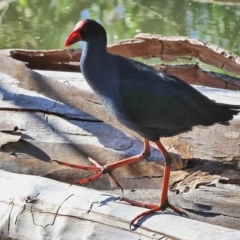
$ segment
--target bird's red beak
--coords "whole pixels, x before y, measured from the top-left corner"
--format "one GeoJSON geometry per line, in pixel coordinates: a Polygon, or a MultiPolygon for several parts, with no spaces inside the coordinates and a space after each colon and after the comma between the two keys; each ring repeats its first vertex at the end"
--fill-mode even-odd
{"type": "Polygon", "coordinates": [[[81,40],[81,37],[79,33],[80,32],[72,31],[66,40],[64,46],[67,47],[81,40]]]}
{"type": "Polygon", "coordinates": [[[87,23],[86,20],[82,20],[78,22],[71,33],[70,33],[65,42],[64,46],[66,47],[71,45],[79,41],[81,41],[81,36],[79,32],[86,24],[87,23]]]}

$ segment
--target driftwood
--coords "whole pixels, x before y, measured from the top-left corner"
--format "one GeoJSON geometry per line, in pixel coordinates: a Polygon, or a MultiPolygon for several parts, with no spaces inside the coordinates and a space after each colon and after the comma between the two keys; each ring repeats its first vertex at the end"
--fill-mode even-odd
{"type": "MultiPolygon", "coordinates": [[[[108,51],[112,53],[121,55],[127,57],[141,57],[147,59],[155,57],[167,62],[185,58],[186,59],[196,58],[205,63],[216,67],[239,75],[240,71],[239,65],[240,61],[239,57],[221,48],[211,44],[203,42],[199,40],[185,37],[177,37],[173,36],[169,37],[151,34],[137,34],[134,39],[122,40],[108,45],[108,51]]],[[[25,62],[29,68],[44,70],[79,71],[79,59],[81,55],[81,50],[64,50],[42,51],[10,50],[10,56],[18,60],[25,62]]],[[[212,87],[236,90],[240,89],[239,79],[225,74],[221,74],[202,70],[197,64],[163,65],[155,64],[154,67],[167,73],[175,75],[191,84],[195,84],[212,87]]]]}
{"type": "MultiPolygon", "coordinates": [[[[51,159],[89,165],[88,157],[94,158],[103,164],[119,160],[125,157],[140,153],[142,146],[141,140],[128,136],[97,119],[84,113],[37,94],[17,87],[15,79],[2,75],[2,85],[3,93],[1,105],[2,109],[1,119],[2,129],[13,129],[17,126],[22,135],[21,139],[15,143],[10,143],[2,147],[0,162],[0,168],[12,172],[44,176],[66,182],[72,183],[90,174],[83,171],[63,167],[51,162],[51,159]]],[[[225,199],[226,208],[222,209],[222,205],[216,205],[215,202],[222,202],[222,198],[228,196],[230,192],[237,195],[239,190],[234,184],[238,183],[239,175],[238,166],[239,146],[239,118],[236,118],[230,126],[215,125],[209,128],[196,128],[188,133],[181,134],[173,138],[163,139],[170,151],[174,149],[185,157],[184,161],[185,169],[171,172],[170,189],[176,193],[171,193],[171,201],[188,211],[191,218],[239,229],[239,213],[235,208],[239,203],[233,198],[225,199]],[[230,191],[219,193],[226,184],[226,189],[232,186],[230,191]],[[209,198],[215,193],[219,195],[213,199],[209,198]],[[199,199],[197,204],[195,198],[199,199]],[[206,191],[206,195],[201,194],[206,191]],[[215,207],[205,207],[215,205],[215,207]]],[[[139,200],[144,200],[148,202],[158,202],[159,190],[162,178],[164,161],[157,150],[153,149],[152,156],[146,161],[116,170],[115,174],[125,190],[124,195],[139,200]]],[[[91,90],[84,83],[80,73],[70,73],[38,72],[51,78],[56,77],[60,82],[56,82],[54,91],[56,95],[63,95],[57,91],[58,83],[64,81],[71,85],[76,86],[80,84],[86,92],[91,90]]],[[[240,103],[239,92],[226,91],[197,87],[204,93],[223,101],[240,103]]],[[[92,188],[106,190],[110,193],[121,194],[107,176],[103,177],[87,186],[92,188]]],[[[99,118],[106,118],[106,114],[104,110],[93,113],[99,118]]],[[[121,129],[120,125],[116,126],[121,129]]]]}
{"type": "MultiPolygon", "coordinates": [[[[21,138],[18,142],[8,143],[1,148],[0,168],[11,172],[43,176],[71,183],[86,176],[86,172],[60,166],[50,160],[52,159],[88,165],[87,157],[95,158],[102,164],[115,161],[140,152],[142,145],[137,134],[127,129],[106,113],[79,73],[33,71],[27,68],[23,63],[6,56],[10,54],[9,50],[0,54],[0,71],[2,100],[1,105],[0,131],[8,134],[16,131],[21,132],[21,138]],[[18,83],[27,90],[18,87],[18,83]]],[[[239,141],[239,116],[236,116],[229,126],[215,125],[208,128],[194,128],[193,131],[170,138],[161,139],[169,150],[182,155],[185,168],[177,171],[173,171],[171,175],[170,188],[173,192],[170,197],[172,202],[187,211],[191,218],[200,220],[240,230],[239,207],[238,194],[239,196],[239,158],[240,154],[239,141]]],[[[152,149],[152,156],[146,161],[116,170],[115,174],[125,190],[124,195],[139,200],[144,200],[148,202],[157,202],[161,183],[164,161],[156,149],[152,149]]],[[[201,87],[196,88],[211,98],[221,102],[240,104],[240,96],[239,92],[201,87]]],[[[112,194],[121,194],[106,176],[88,185],[98,190],[102,189],[112,194]]],[[[224,63],[231,65],[232,57],[224,63]]]]}
{"type": "Polygon", "coordinates": [[[139,222],[143,227],[135,227],[133,232],[129,230],[129,219],[142,212],[142,208],[133,207],[119,201],[114,201],[117,197],[114,195],[81,187],[71,186],[41,177],[22,175],[0,171],[0,187],[1,191],[0,200],[0,234],[16,239],[89,239],[141,239],[145,240],[150,239],[177,239],[190,240],[227,239],[236,240],[240,239],[240,231],[217,226],[169,214],[156,214],[139,222]]]}

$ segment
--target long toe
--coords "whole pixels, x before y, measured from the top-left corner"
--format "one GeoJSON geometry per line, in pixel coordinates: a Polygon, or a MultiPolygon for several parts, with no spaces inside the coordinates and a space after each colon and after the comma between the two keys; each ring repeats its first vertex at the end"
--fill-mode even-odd
{"type": "Polygon", "coordinates": [[[89,178],[84,179],[80,180],[75,183],[77,185],[81,185],[86,184],[97,179],[98,178],[103,174],[103,171],[101,171],[91,177],[89,178]]]}
{"type": "Polygon", "coordinates": [[[56,160],[50,160],[57,163],[60,165],[63,165],[68,167],[73,168],[85,170],[92,171],[98,171],[102,169],[102,167],[100,165],[96,166],[98,165],[92,166],[87,166],[72,164],[69,163],[56,160]]]}
{"type": "Polygon", "coordinates": [[[112,173],[113,170],[118,167],[118,162],[117,162],[113,164],[108,164],[104,166],[99,165],[94,159],[90,158],[88,158],[90,162],[94,164],[96,166],[85,166],[73,164],[56,160],[52,160],[52,161],[57,163],[60,165],[62,165],[73,168],[80,169],[88,171],[97,171],[99,172],[89,178],[83,179],[76,182],[75,184],[80,185],[86,184],[97,179],[104,174],[109,174],[109,175],[112,179],[118,188],[120,188],[123,193],[123,189],[122,187],[118,181],[112,173]]]}
{"type": "Polygon", "coordinates": [[[114,200],[117,201],[117,200],[126,202],[132,205],[133,206],[141,207],[151,209],[156,208],[160,205],[154,204],[148,204],[132,200],[128,198],[124,197],[118,197],[114,200]]]}
{"type": "Polygon", "coordinates": [[[155,206],[155,207],[138,215],[131,221],[130,226],[130,230],[132,226],[132,224],[133,226],[135,222],[139,219],[145,216],[155,213],[159,211],[164,211],[168,208],[170,208],[175,212],[180,215],[183,216],[190,217],[184,212],[179,210],[179,209],[172,205],[168,202],[162,205],[160,205],[156,207],[156,205],[149,204],[145,204],[145,206],[155,206]]]}
{"type": "Polygon", "coordinates": [[[157,207],[152,209],[151,209],[142,213],[138,215],[134,218],[133,219],[130,224],[130,230],[131,228],[137,220],[143,217],[154,213],[160,210],[159,207],[157,207]]]}
{"type": "Polygon", "coordinates": [[[173,210],[173,211],[181,216],[184,216],[189,217],[188,214],[180,210],[176,207],[172,205],[169,203],[168,202],[169,206],[167,206],[173,210]]]}
{"type": "Polygon", "coordinates": [[[126,202],[134,206],[142,207],[150,209],[150,210],[144,212],[138,215],[134,218],[133,219],[130,224],[130,228],[131,230],[131,226],[139,219],[143,217],[154,213],[160,211],[164,211],[168,208],[172,209],[173,211],[182,216],[185,215],[183,216],[189,217],[186,213],[180,210],[176,207],[170,204],[167,198],[165,202],[165,203],[159,205],[153,204],[148,204],[136,201],[134,201],[128,198],[123,197],[119,197],[115,199],[118,200],[126,202]]]}

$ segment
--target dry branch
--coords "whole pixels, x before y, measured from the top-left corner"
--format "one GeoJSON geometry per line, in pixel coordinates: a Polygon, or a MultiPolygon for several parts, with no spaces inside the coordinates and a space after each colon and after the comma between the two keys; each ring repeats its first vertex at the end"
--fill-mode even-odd
{"type": "MultiPolygon", "coordinates": [[[[194,57],[205,63],[236,74],[240,74],[240,58],[237,56],[223,49],[211,44],[203,42],[199,40],[185,37],[178,37],[172,36],[166,37],[158,35],[148,34],[137,34],[134,39],[124,40],[108,44],[108,51],[112,53],[121,55],[126,57],[159,58],[166,62],[175,61],[179,58],[185,57],[190,58],[194,57]]],[[[81,55],[81,50],[63,50],[41,51],[14,50],[9,52],[13,58],[27,63],[28,68],[44,70],[79,71],[79,59],[81,55]]],[[[203,70],[196,65],[189,64],[181,65],[161,65],[159,64],[154,66],[155,68],[170,74],[173,74],[186,81],[191,84],[197,84],[205,86],[236,90],[240,90],[239,78],[232,77],[225,74],[220,74],[203,70]]]]}
{"type": "Polygon", "coordinates": [[[179,57],[194,57],[205,63],[227,71],[235,73],[240,75],[240,58],[230,52],[209,43],[202,42],[201,40],[188,38],[189,37],[169,36],[163,36],[151,34],[143,34],[135,35],[135,39],[125,40],[110,44],[109,49],[112,53],[121,54],[127,57],[146,57],[144,58],[160,57],[164,61],[175,61],[179,57]]]}

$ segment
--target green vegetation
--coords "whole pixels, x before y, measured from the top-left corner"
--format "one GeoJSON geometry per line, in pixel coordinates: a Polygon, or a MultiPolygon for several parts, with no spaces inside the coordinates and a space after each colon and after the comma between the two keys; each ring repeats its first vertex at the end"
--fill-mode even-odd
{"type": "Polygon", "coordinates": [[[109,41],[131,38],[139,32],[143,32],[156,33],[164,35],[182,35],[200,39],[215,44],[240,56],[240,14],[239,7],[228,5],[185,0],[154,0],[150,1],[140,0],[112,0],[108,1],[100,0],[93,1],[87,0],[51,0],[47,1],[35,0],[6,0],[1,2],[0,7],[0,48],[50,49],[62,48],[67,34],[71,31],[78,19],[83,18],[92,18],[101,22],[107,30],[109,41]]]}

